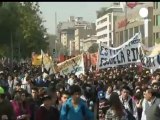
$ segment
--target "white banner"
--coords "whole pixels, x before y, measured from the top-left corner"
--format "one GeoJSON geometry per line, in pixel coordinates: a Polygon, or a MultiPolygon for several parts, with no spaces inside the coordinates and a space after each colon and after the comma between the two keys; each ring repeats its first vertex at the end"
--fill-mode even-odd
{"type": "Polygon", "coordinates": [[[112,67],[119,65],[122,65],[130,63],[135,63],[140,62],[141,54],[142,54],[141,47],[141,34],[139,33],[137,33],[134,37],[119,47],[115,49],[114,47],[114,50],[106,46],[103,46],[103,48],[100,44],[99,54],[98,63],[98,68],[101,69],[105,68],[112,67]],[[102,51],[104,51],[105,49],[106,53],[102,51]]]}
{"type": "Polygon", "coordinates": [[[136,33],[135,36],[134,36],[126,42],[121,45],[120,46],[115,48],[107,46],[105,43],[100,43],[99,50],[99,57],[97,58],[101,58],[101,57],[109,59],[114,57],[118,55],[121,50],[122,50],[129,45],[133,44],[133,40],[134,41],[138,39],[141,39],[141,34],[140,33],[136,33]]]}
{"type": "Polygon", "coordinates": [[[81,73],[84,74],[84,64],[83,55],[80,55],[75,57],[70,59],[58,64],[57,67],[58,65],[58,71],[59,71],[61,75],[67,75],[71,73],[73,73],[77,75],[78,77],[81,73]]]}
{"type": "Polygon", "coordinates": [[[160,54],[158,55],[157,55],[153,57],[149,57],[144,55],[145,56],[141,57],[141,62],[143,67],[146,68],[151,69],[155,71],[155,70],[160,68],[160,54]]]}

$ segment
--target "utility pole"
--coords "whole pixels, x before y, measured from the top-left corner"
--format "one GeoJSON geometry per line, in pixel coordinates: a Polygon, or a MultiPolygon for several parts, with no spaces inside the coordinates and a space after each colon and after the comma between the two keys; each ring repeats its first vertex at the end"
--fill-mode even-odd
{"type": "Polygon", "coordinates": [[[55,11],[55,35],[57,35],[57,13],[55,11]]]}

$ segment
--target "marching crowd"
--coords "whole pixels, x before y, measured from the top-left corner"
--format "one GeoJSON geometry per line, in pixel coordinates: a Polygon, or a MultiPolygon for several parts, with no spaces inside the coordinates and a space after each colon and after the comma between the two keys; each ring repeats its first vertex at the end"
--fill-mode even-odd
{"type": "Polygon", "coordinates": [[[0,66],[0,120],[160,120],[160,75],[157,69],[152,75],[149,70],[145,69],[141,71],[137,70],[140,69],[135,65],[120,66],[115,68],[109,68],[97,71],[91,71],[87,70],[85,74],[82,74],[78,76],[74,74],[70,74],[63,76],[58,73],[56,74],[48,75],[46,72],[42,73],[40,67],[34,67],[27,63],[23,63],[19,64],[15,64],[12,68],[8,65],[2,64],[0,66]]]}

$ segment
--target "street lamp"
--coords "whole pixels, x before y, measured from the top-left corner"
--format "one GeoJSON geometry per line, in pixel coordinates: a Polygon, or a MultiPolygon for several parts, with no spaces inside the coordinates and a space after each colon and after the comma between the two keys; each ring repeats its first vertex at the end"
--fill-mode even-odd
{"type": "Polygon", "coordinates": [[[143,18],[144,22],[144,31],[145,39],[147,42],[148,38],[148,9],[146,8],[141,8],[139,12],[139,15],[143,18]]]}
{"type": "MultiPolygon", "coordinates": [[[[139,12],[139,14],[144,20],[144,31],[145,41],[148,41],[148,20],[149,22],[148,15],[148,9],[146,8],[141,8],[139,12]]],[[[152,73],[155,71],[152,69],[150,69],[150,72],[152,73]]]]}

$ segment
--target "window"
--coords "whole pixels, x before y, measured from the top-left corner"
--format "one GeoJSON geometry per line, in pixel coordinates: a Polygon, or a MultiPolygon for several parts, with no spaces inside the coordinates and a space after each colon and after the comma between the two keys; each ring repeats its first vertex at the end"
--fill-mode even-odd
{"type": "Polygon", "coordinates": [[[153,33],[153,40],[157,39],[155,37],[155,33],[153,33]]]}
{"type": "Polygon", "coordinates": [[[97,32],[104,31],[102,30],[107,30],[107,26],[97,29],[97,32]]]}
{"type": "Polygon", "coordinates": [[[120,34],[120,44],[124,43],[123,42],[123,31],[121,31],[120,34]]]}
{"type": "Polygon", "coordinates": [[[156,9],[158,9],[158,2],[156,2],[156,9]]]}
{"type": "Polygon", "coordinates": [[[119,38],[119,32],[116,32],[116,41],[115,39],[114,44],[116,44],[116,46],[119,46],[120,45],[119,38]]]}
{"type": "Polygon", "coordinates": [[[157,15],[157,19],[156,17],[157,21],[157,25],[160,26],[160,15],[157,15]]]}
{"type": "Polygon", "coordinates": [[[158,8],[160,8],[160,2],[158,2],[158,8]]]}
{"type": "Polygon", "coordinates": [[[156,35],[156,39],[160,38],[160,33],[157,32],[156,35]]]}
{"type": "Polygon", "coordinates": [[[159,2],[154,2],[153,8],[155,9],[159,9],[158,8],[159,4],[158,6],[159,2]]]}
{"type": "Polygon", "coordinates": [[[133,28],[130,28],[129,31],[129,40],[132,36],[133,38],[133,28]]]}
{"type": "Polygon", "coordinates": [[[142,37],[143,39],[144,37],[144,25],[140,25],[140,30],[142,37]]]}
{"type": "Polygon", "coordinates": [[[138,33],[139,32],[138,27],[139,26],[135,27],[134,28],[134,34],[138,33]]]}
{"type": "Polygon", "coordinates": [[[155,23],[155,16],[154,14],[153,21],[153,26],[157,25],[155,23]]]}
{"type": "Polygon", "coordinates": [[[109,38],[112,39],[111,33],[109,33],[109,38]]]}
{"type": "Polygon", "coordinates": [[[128,39],[128,30],[125,30],[125,41],[129,40],[128,39]]]}
{"type": "Polygon", "coordinates": [[[107,37],[107,34],[104,34],[104,37],[107,37]]]}
{"type": "Polygon", "coordinates": [[[101,39],[107,37],[107,34],[102,34],[104,35],[98,36],[98,39],[101,39]]]}
{"type": "Polygon", "coordinates": [[[109,22],[111,22],[111,17],[112,17],[110,13],[109,15],[109,22]]]}
{"type": "Polygon", "coordinates": [[[158,26],[158,16],[156,14],[155,19],[155,26],[158,26]]]}
{"type": "Polygon", "coordinates": [[[111,24],[109,24],[109,30],[111,30],[111,24]]]}

